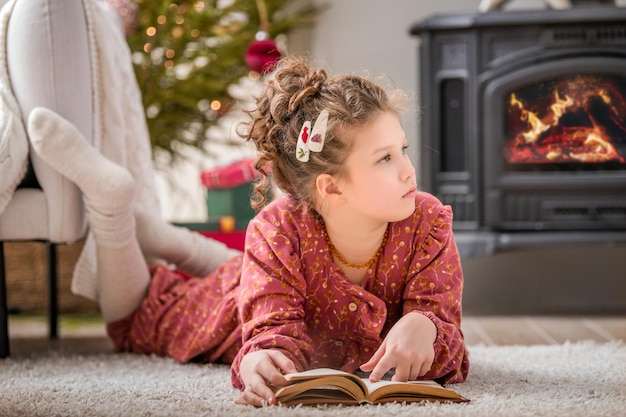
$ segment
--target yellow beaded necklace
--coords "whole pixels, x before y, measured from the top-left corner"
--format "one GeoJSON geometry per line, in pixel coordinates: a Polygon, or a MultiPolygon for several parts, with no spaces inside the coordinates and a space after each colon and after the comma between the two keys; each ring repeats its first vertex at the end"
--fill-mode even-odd
{"type": "Polygon", "coordinates": [[[356,264],[348,262],[337,250],[331,241],[326,229],[325,225],[323,225],[323,233],[328,247],[332,255],[341,263],[345,266],[351,268],[359,269],[370,268],[376,261],[381,254],[385,245],[387,241],[389,228],[387,227],[380,246],[375,254],[367,262],[360,264],[356,264]]]}

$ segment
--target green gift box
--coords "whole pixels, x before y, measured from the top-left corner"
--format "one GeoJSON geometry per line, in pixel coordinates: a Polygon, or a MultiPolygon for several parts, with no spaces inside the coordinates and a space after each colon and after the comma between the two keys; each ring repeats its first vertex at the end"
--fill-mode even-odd
{"type": "Polygon", "coordinates": [[[251,158],[237,161],[228,165],[201,172],[201,182],[207,190],[206,197],[209,221],[232,216],[236,221],[235,228],[240,229],[245,228],[247,224],[256,214],[250,203],[254,179],[259,178],[259,172],[254,168],[255,160],[251,158]]]}
{"type": "Polygon", "coordinates": [[[223,189],[207,189],[206,196],[207,206],[209,219],[214,219],[229,216],[236,218],[237,227],[243,224],[247,224],[255,215],[255,211],[251,208],[250,201],[252,190],[252,183],[245,183],[231,188],[223,189]]]}

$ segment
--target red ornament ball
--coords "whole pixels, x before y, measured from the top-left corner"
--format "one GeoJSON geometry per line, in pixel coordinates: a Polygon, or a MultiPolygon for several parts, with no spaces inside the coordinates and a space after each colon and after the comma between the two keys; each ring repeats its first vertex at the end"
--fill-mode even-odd
{"type": "Polygon", "coordinates": [[[250,69],[259,73],[263,73],[270,72],[281,57],[281,54],[275,41],[269,38],[265,39],[255,40],[249,45],[245,53],[245,62],[250,69]]]}

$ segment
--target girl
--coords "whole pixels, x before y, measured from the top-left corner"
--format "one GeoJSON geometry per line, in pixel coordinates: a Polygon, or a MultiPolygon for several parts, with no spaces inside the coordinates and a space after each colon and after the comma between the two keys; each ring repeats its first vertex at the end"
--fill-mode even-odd
{"type": "MultiPolygon", "coordinates": [[[[257,406],[276,403],[272,387],[285,384],[283,374],[318,367],[370,372],[370,380],[377,381],[392,369],[394,381],[430,378],[449,383],[465,381],[470,364],[460,328],[463,276],[451,226],[452,211],[430,195],[416,190],[415,171],[406,153],[407,142],[399,117],[402,96],[393,90],[390,94],[365,78],[349,75],[333,77],[295,57],[282,60],[248,121],[239,126],[242,136],[256,145],[261,181],[255,185],[254,208],[265,206],[248,225],[245,254],[228,259],[206,277],[189,279],[159,264],[147,267],[140,248],[145,227],[140,215],[131,212],[134,184],[128,172],[99,155],[65,120],[45,109],[34,110],[29,120],[29,133],[35,149],[49,164],[75,182],[83,192],[89,223],[98,247],[98,300],[116,350],[170,356],[182,362],[193,361],[231,363],[232,383],[244,392],[236,401],[257,406]],[[265,192],[270,177],[285,194],[266,205],[265,192]],[[69,164],[63,150],[70,147],[78,155],[69,164]],[[42,140],[46,135],[56,135],[59,140],[42,140]]],[[[212,261],[201,256],[211,251],[201,251],[186,259],[186,265],[212,261]]]]}

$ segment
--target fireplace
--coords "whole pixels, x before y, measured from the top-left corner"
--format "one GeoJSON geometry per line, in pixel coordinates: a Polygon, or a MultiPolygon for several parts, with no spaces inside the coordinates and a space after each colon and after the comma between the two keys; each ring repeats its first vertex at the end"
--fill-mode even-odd
{"type": "Polygon", "coordinates": [[[462,257],[487,255],[500,250],[543,244],[598,243],[609,244],[626,242],[626,23],[626,9],[610,6],[597,6],[560,10],[512,11],[433,16],[415,25],[410,32],[420,38],[420,106],[422,110],[420,130],[420,186],[453,207],[455,231],[462,257]]]}

